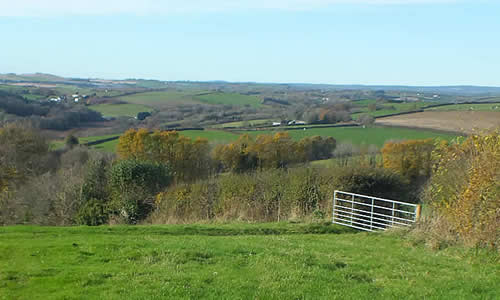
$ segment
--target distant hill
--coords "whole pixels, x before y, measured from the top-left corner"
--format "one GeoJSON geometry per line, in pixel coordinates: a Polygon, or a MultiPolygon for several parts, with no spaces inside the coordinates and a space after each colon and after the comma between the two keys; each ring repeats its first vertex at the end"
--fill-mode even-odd
{"type": "Polygon", "coordinates": [[[312,89],[331,90],[373,90],[396,91],[416,93],[431,93],[452,95],[475,96],[500,96],[500,87],[476,86],[461,85],[453,86],[410,86],[388,85],[346,85],[324,84],[292,83],[269,83],[247,82],[228,82],[220,80],[199,82],[193,81],[181,81],[167,82],[158,80],[144,79],[132,79],[118,80],[66,78],[55,75],[42,73],[24,74],[19,74],[9,73],[7,74],[0,74],[0,81],[7,82],[60,83],[79,85],[96,86],[101,86],[134,85],[138,87],[149,88],[164,88],[166,84],[170,83],[194,85],[199,84],[206,86],[225,86],[238,85],[263,86],[270,86],[274,85],[283,86],[294,89],[303,89],[308,90],[312,89]]]}

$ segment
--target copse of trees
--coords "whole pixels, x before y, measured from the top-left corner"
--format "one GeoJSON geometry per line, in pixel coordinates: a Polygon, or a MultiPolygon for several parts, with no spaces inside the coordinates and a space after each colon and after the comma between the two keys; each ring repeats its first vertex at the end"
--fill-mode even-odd
{"type": "Polygon", "coordinates": [[[147,161],[160,162],[168,165],[177,180],[184,181],[189,181],[194,180],[208,176],[213,169],[210,157],[210,147],[208,140],[199,138],[193,140],[189,138],[182,136],[176,131],[156,131],[151,134],[146,129],[130,129],[121,136],[117,147],[118,159],[132,159],[142,161],[147,161]]]}
{"type": "Polygon", "coordinates": [[[255,139],[248,135],[242,135],[237,141],[224,145],[218,145],[214,150],[213,155],[214,159],[222,165],[224,169],[238,173],[258,169],[285,168],[294,163],[298,163],[310,161],[330,158],[336,146],[336,140],[330,137],[326,138],[318,136],[305,138],[297,142],[291,139],[288,133],[284,132],[279,132],[274,135],[260,135],[255,139]]]}
{"type": "Polygon", "coordinates": [[[424,180],[427,179],[431,176],[433,163],[432,154],[435,148],[435,141],[432,139],[428,139],[424,140],[411,140],[399,142],[387,142],[382,149],[383,163],[384,168],[392,170],[413,181],[420,179],[424,180]]]}
{"type": "Polygon", "coordinates": [[[102,121],[102,115],[98,112],[89,109],[83,106],[79,106],[57,103],[31,101],[27,100],[20,96],[0,91],[0,109],[11,115],[16,116],[18,120],[30,121],[33,125],[41,129],[64,130],[79,127],[82,123],[102,121]]]}

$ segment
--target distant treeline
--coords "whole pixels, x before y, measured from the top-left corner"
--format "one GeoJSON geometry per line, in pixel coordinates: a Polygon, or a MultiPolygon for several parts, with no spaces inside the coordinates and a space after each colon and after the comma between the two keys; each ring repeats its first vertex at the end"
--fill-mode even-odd
{"type": "Polygon", "coordinates": [[[31,101],[27,100],[20,96],[0,91],[0,109],[6,113],[17,117],[17,119],[23,119],[31,121],[37,127],[41,129],[64,130],[79,127],[82,123],[103,121],[102,115],[98,112],[89,109],[81,105],[73,105],[58,103],[31,101]]]}

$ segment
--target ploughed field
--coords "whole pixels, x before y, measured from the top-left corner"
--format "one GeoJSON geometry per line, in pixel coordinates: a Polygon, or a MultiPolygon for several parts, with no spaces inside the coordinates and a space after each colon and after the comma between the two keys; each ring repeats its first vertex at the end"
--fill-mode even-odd
{"type": "Polygon", "coordinates": [[[329,224],[305,224],[276,223],[272,224],[246,224],[88,227],[0,227],[0,299],[163,299],[170,298],[247,299],[423,299],[493,299],[500,294],[500,266],[497,255],[455,248],[433,251],[421,245],[412,245],[409,240],[396,234],[362,233],[329,224]]]}
{"type": "Polygon", "coordinates": [[[482,130],[500,127],[500,111],[425,111],[425,112],[382,118],[376,120],[376,125],[397,126],[430,129],[432,129],[465,133],[469,134],[477,131],[482,130]]]}

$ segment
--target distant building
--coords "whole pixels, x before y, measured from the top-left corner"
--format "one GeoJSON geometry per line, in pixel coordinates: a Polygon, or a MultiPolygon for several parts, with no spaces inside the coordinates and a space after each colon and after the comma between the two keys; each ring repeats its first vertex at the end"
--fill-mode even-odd
{"type": "Polygon", "coordinates": [[[291,120],[293,121],[289,121],[287,124],[288,126],[295,125],[305,125],[306,123],[305,121],[291,120]]]}

